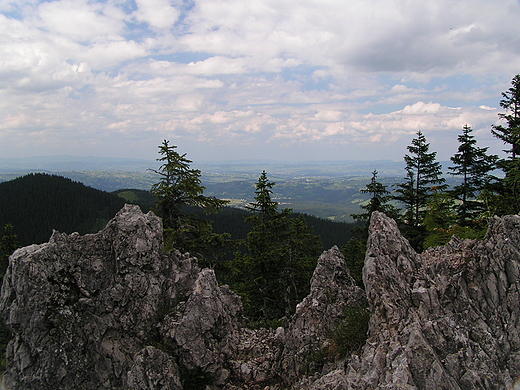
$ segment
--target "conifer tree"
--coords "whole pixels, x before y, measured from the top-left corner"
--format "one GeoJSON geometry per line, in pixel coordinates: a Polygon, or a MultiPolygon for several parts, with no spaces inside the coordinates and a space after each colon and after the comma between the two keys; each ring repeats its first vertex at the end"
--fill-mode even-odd
{"type": "Polygon", "coordinates": [[[245,314],[252,320],[267,325],[271,322],[293,313],[297,303],[308,294],[309,282],[321,249],[321,243],[318,237],[313,234],[302,216],[295,218],[290,209],[278,210],[278,202],[272,200],[271,196],[274,183],[269,181],[265,170],[256,184],[254,201],[247,208],[254,213],[245,219],[253,226],[246,239],[247,253],[237,253],[232,265],[232,277],[233,287],[243,298],[245,314]]]}
{"type": "Polygon", "coordinates": [[[462,182],[451,190],[449,194],[459,201],[454,205],[458,219],[457,223],[463,226],[469,226],[486,208],[485,203],[476,199],[482,190],[486,188],[493,179],[489,172],[495,168],[498,155],[487,155],[488,148],[481,148],[476,146],[477,142],[472,134],[472,128],[466,124],[463,128],[463,132],[458,137],[459,145],[458,152],[449,160],[456,165],[448,168],[452,176],[458,176],[462,178],[462,182]]]}
{"type": "Polygon", "coordinates": [[[498,165],[506,174],[504,182],[504,191],[500,194],[501,202],[513,206],[508,210],[504,210],[504,212],[516,213],[520,212],[520,108],[520,74],[512,78],[512,87],[502,94],[503,98],[500,102],[500,106],[507,112],[499,114],[499,118],[505,121],[505,125],[493,125],[491,131],[493,135],[503,141],[508,147],[505,151],[509,156],[508,158],[499,160],[498,165]]]}
{"type": "Polygon", "coordinates": [[[263,219],[261,221],[266,221],[278,213],[278,202],[272,201],[271,197],[272,191],[272,187],[277,183],[269,181],[266,171],[264,170],[258,180],[255,186],[255,201],[244,207],[248,210],[254,212],[258,212],[258,216],[263,219]]]}
{"type": "Polygon", "coordinates": [[[362,268],[363,268],[367,242],[368,238],[368,226],[371,215],[375,211],[383,212],[388,216],[392,218],[397,218],[398,213],[394,206],[388,203],[391,200],[390,193],[386,188],[387,187],[377,180],[378,171],[374,169],[370,183],[367,184],[365,188],[359,191],[365,194],[369,194],[370,198],[366,204],[359,206],[367,212],[356,214],[351,214],[354,220],[360,221],[365,224],[361,227],[356,227],[351,229],[351,233],[357,233],[358,236],[353,236],[341,249],[348,267],[351,275],[359,286],[363,286],[362,279],[362,268]]]}
{"type": "Polygon", "coordinates": [[[404,217],[405,223],[413,227],[421,225],[423,220],[427,203],[430,196],[436,191],[442,190],[447,187],[443,184],[445,180],[442,176],[442,166],[436,160],[436,152],[429,152],[429,146],[423,133],[419,131],[416,138],[412,139],[412,144],[407,147],[410,154],[405,155],[404,158],[406,165],[405,169],[407,174],[406,181],[397,185],[396,196],[393,197],[404,204],[406,208],[404,217]]]}
{"type": "Polygon", "coordinates": [[[512,79],[512,87],[502,94],[503,99],[500,102],[500,106],[507,112],[499,114],[499,118],[506,121],[506,126],[502,125],[492,125],[492,134],[510,147],[504,151],[509,154],[512,161],[516,160],[520,155],[520,73],[512,79]]]}
{"type": "Polygon", "coordinates": [[[419,131],[416,138],[412,139],[412,144],[407,147],[409,154],[405,155],[404,158],[406,165],[406,181],[397,185],[396,194],[393,198],[401,202],[405,207],[404,214],[401,219],[403,223],[401,230],[412,246],[418,251],[422,251],[427,232],[423,224],[427,205],[430,198],[433,194],[446,189],[445,179],[441,177],[442,172],[440,163],[436,161],[436,152],[429,152],[429,146],[423,133],[419,131]]]}
{"type": "Polygon", "coordinates": [[[382,183],[377,180],[378,173],[376,169],[372,173],[372,177],[370,183],[367,184],[365,188],[359,191],[365,194],[369,194],[370,198],[367,204],[359,206],[367,212],[358,214],[351,214],[354,220],[359,220],[368,222],[373,212],[376,211],[382,212],[394,219],[397,215],[397,211],[394,206],[393,206],[388,203],[391,198],[390,193],[382,183]]]}
{"type": "Polygon", "coordinates": [[[192,161],[186,158],[186,154],[179,154],[176,150],[177,146],[170,144],[166,139],[159,147],[159,153],[163,156],[156,160],[162,162],[160,170],[151,170],[160,176],[159,182],[153,185],[151,192],[157,198],[157,212],[162,217],[165,231],[165,245],[167,249],[177,249],[183,252],[190,252],[207,260],[218,255],[222,247],[229,240],[229,236],[215,234],[212,230],[211,221],[199,218],[185,213],[185,206],[194,206],[203,208],[206,212],[216,212],[229,202],[215,197],[208,197],[203,194],[205,189],[201,181],[201,171],[190,167],[192,161]]]}

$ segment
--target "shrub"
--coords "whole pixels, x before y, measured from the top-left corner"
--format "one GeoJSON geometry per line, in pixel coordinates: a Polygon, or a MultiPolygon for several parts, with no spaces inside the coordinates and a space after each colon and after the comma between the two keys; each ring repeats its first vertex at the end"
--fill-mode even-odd
{"type": "Polygon", "coordinates": [[[369,315],[368,307],[364,306],[350,306],[345,308],[343,314],[344,317],[332,331],[328,351],[329,358],[334,359],[338,359],[345,358],[349,353],[357,352],[362,348],[366,341],[370,316],[369,315]]]}

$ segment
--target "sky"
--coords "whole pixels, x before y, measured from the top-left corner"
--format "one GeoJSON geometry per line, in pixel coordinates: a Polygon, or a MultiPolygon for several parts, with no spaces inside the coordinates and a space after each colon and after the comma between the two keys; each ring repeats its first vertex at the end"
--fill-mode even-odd
{"type": "Polygon", "coordinates": [[[159,146],[165,138],[192,161],[257,160],[264,161],[401,160],[417,131],[422,131],[439,160],[448,160],[458,149],[457,137],[466,123],[472,127],[479,146],[499,155],[504,146],[492,136],[489,128],[499,120],[501,93],[511,87],[511,79],[520,72],[520,0],[435,0],[423,1],[401,0],[63,0],[0,0],[0,158],[61,155],[120,157],[157,159],[159,146]]]}

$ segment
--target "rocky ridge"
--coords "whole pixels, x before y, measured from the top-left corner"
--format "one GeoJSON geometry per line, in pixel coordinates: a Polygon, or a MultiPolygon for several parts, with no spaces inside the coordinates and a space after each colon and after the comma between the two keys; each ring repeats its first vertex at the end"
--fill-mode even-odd
{"type": "Polygon", "coordinates": [[[48,243],[21,248],[12,255],[2,288],[0,310],[14,336],[7,350],[7,371],[4,376],[7,387],[14,389],[192,389],[221,390],[293,388],[303,390],[364,389],[509,389],[520,374],[520,217],[512,216],[492,219],[487,237],[480,242],[454,238],[448,245],[417,254],[401,235],[394,221],[379,213],[373,213],[364,271],[365,292],[356,286],[337,247],[325,252],[320,258],[312,280],[310,293],[283,328],[252,330],[247,328],[240,300],[227,286],[219,286],[212,270],[199,268],[195,259],[186,254],[163,252],[161,220],[151,213],[143,214],[137,206],[126,205],[104,229],[96,234],[83,236],[54,233],[48,243]],[[348,356],[322,356],[330,347],[331,334],[345,319],[345,308],[369,306],[370,316],[368,339],[361,349],[348,356]]]}
{"type": "Polygon", "coordinates": [[[508,216],[491,220],[489,230],[484,241],[461,240],[455,237],[446,246],[429,249],[419,256],[400,234],[394,221],[376,212],[371,218],[370,235],[363,274],[367,297],[371,308],[369,338],[356,363],[351,365],[347,374],[352,388],[433,389],[509,389],[520,374],[520,305],[519,277],[520,273],[520,216],[508,216]]]}

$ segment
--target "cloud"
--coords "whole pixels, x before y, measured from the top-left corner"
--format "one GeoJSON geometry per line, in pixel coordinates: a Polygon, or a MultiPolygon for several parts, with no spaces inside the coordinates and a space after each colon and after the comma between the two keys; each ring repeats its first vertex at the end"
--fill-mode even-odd
{"type": "Polygon", "coordinates": [[[56,0],[49,2],[44,2],[39,5],[37,17],[40,21],[35,21],[35,25],[39,25],[45,30],[60,35],[77,42],[90,42],[102,37],[119,35],[122,30],[125,26],[124,21],[124,13],[120,11],[116,8],[108,4],[87,2],[86,0],[56,0]]]}
{"type": "Polygon", "coordinates": [[[445,0],[417,3],[400,0],[394,2],[366,1],[333,2],[311,1],[299,1],[297,7],[289,7],[287,1],[274,2],[258,0],[246,3],[239,1],[216,2],[208,0],[197,2],[187,21],[191,34],[184,37],[183,42],[194,50],[215,52],[221,55],[258,57],[260,66],[262,57],[290,56],[317,66],[327,66],[339,70],[346,67],[349,71],[356,69],[372,72],[427,72],[433,74],[452,74],[470,66],[475,69],[488,68],[493,64],[485,53],[496,52],[496,46],[501,45],[505,50],[500,52],[506,56],[511,52],[517,57],[519,49],[517,44],[520,28],[514,21],[520,12],[520,5],[512,0],[507,0],[503,8],[481,0],[475,2],[463,1],[455,3],[445,0]]]}
{"type": "Polygon", "coordinates": [[[399,94],[408,93],[413,91],[413,89],[401,84],[396,84],[390,89],[390,93],[395,94],[399,94]]]}
{"type": "Polygon", "coordinates": [[[443,107],[438,103],[425,103],[420,101],[411,105],[406,106],[401,112],[402,114],[407,115],[415,115],[434,114],[438,114],[443,111],[452,110],[452,109],[443,107]]]}
{"type": "Polygon", "coordinates": [[[150,60],[145,64],[133,68],[132,71],[139,71],[157,75],[171,76],[183,74],[206,76],[229,74],[243,74],[247,72],[247,67],[245,59],[241,58],[229,58],[221,56],[214,56],[202,61],[191,62],[186,64],[167,61],[150,60]]]}
{"type": "Polygon", "coordinates": [[[118,65],[122,62],[146,56],[149,52],[144,45],[131,41],[118,40],[99,43],[84,48],[78,53],[76,58],[80,61],[83,61],[96,69],[105,69],[108,67],[118,65]]]}
{"type": "Polygon", "coordinates": [[[153,28],[158,29],[170,28],[176,23],[181,13],[167,0],[136,0],[137,8],[138,8],[133,14],[137,21],[147,23],[153,28]]]}
{"type": "Polygon", "coordinates": [[[295,156],[304,159],[312,149],[351,147],[351,157],[370,158],[367,146],[381,145],[381,152],[395,153],[418,130],[423,130],[435,140],[450,136],[454,145],[457,131],[467,122],[490,143],[489,126],[497,121],[500,92],[509,88],[512,76],[520,69],[520,4],[513,0],[504,0],[500,6],[481,0],[413,2],[407,1],[354,0],[346,2],[315,0],[288,1],[256,0],[195,0],[189,3],[178,0],[99,1],[75,0],[29,1],[0,2],[0,116],[5,119],[1,125],[0,154],[49,153],[61,148],[86,154],[85,144],[93,148],[88,154],[109,153],[116,139],[121,146],[116,153],[136,152],[135,139],[154,146],[167,136],[177,139],[208,156],[216,146],[241,148],[257,144],[246,157],[265,156],[268,150],[287,152],[291,147],[309,148],[295,156]]]}

